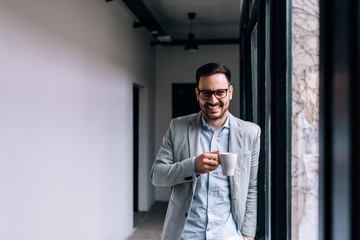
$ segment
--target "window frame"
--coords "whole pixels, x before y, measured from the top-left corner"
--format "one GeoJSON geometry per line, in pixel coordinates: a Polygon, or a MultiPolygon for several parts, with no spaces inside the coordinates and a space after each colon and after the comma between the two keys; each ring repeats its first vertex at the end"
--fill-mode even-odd
{"type": "Polygon", "coordinates": [[[320,1],[320,126],[320,170],[319,174],[320,180],[320,193],[319,234],[320,240],[333,239],[360,239],[360,209],[359,205],[360,197],[360,178],[359,174],[360,164],[360,154],[358,150],[360,143],[359,137],[360,133],[360,83],[359,79],[360,37],[360,3],[355,0],[345,1],[336,0],[320,1]]]}
{"type": "MultiPolygon", "coordinates": [[[[242,10],[240,25],[240,117],[252,121],[254,110],[259,114],[258,123],[262,130],[261,147],[259,169],[258,222],[257,239],[291,239],[291,104],[292,100],[291,24],[292,0],[276,2],[270,0],[256,1],[249,8],[249,0],[244,0],[242,10]],[[258,25],[258,59],[257,64],[258,94],[257,103],[253,105],[252,98],[251,68],[249,32],[255,21],[258,25]]],[[[338,0],[320,1],[320,93],[319,142],[320,146],[319,153],[319,236],[319,240],[338,239],[360,239],[360,205],[360,173],[360,153],[358,149],[360,142],[360,67],[360,3],[355,0],[346,1],[338,0]]]]}
{"type": "Polygon", "coordinates": [[[267,0],[263,1],[256,0],[250,8],[249,1],[245,1],[242,14],[240,41],[240,67],[242,74],[240,94],[242,101],[240,105],[241,117],[249,121],[254,121],[254,113],[258,114],[257,123],[262,128],[258,184],[259,188],[258,201],[258,222],[257,239],[291,239],[291,103],[292,99],[291,92],[292,87],[291,37],[291,0],[276,2],[267,0]],[[252,66],[251,55],[251,33],[256,25],[258,29],[257,66],[252,66]],[[257,79],[257,97],[253,99],[252,76],[252,69],[256,69],[257,79]],[[251,9],[250,13],[247,9],[251,9]]]}

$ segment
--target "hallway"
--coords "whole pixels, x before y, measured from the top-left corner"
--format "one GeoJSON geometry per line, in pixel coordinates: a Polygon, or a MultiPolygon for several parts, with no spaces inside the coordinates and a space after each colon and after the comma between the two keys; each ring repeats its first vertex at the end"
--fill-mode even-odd
{"type": "Polygon", "coordinates": [[[155,202],[149,211],[150,212],[138,212],[134,214],[134,218],[135,232],[126,240],[159,240],[161,237],[161,233],[168,203],[166,202],[155,202]]]}

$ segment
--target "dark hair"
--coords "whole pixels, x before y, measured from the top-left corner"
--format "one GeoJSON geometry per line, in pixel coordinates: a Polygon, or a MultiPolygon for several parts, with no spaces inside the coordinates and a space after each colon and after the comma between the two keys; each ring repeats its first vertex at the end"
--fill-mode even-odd
{"type": "Polygon", "coordinates": [[[219,73],[224,73],[230,85],[231,79],[231,73],[230,71],[225,65],[216,63],[209,63],[207,64],[206,64],[197,69],[196,74],[196,85],[198,88],[199,84],[199,80],[201,76],[207,76],[219,73]]]}

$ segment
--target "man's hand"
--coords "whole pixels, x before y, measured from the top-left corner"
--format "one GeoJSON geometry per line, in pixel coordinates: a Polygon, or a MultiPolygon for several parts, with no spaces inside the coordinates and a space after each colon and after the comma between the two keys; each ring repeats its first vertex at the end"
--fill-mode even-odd
{"type": "Polygon", "coordinates": [[[218,151],[208,152],[204,153],[200,155],[195,158],[195,167],[198,173],[202,174],[210,172],[214,170],[218,167],[219,163],[217,160],[218,158],[218,154],[220,153],[219,149],[218,151]]]}
{"type": "Polygon", "coordinates": [[[243,240],[254,240],[254,238],[249,236],[243,235],[243,240]]]}

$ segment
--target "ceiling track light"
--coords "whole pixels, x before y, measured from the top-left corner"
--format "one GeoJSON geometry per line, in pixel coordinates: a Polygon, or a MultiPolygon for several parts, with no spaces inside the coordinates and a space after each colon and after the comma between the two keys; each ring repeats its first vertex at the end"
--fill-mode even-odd
{"type": "MultiPolygon", "coordinates": [[[[195,20],[196,14],[192,12],[188,13],[188,17],[190,20],[190,32],[187,39],[172,39],[170,35],[167,34],[160,24],[153,15],[149,9],[145,4],[143,0],[121,0],[128,8],[137,18],[138,20],[133,23],[133,28],[146,27],[149,31],[152,38],[151,43],[152,46],[160,45],[163,46],[185,46],[185,51],[195,51],[199,49],[198,45],[237,45],[241,42],[239,38],[229,39],[195,39],[195,35],[192,31],[192,20],[195,20]]],[[[111,2],[115,0],[106,0],[106,2],[111,2]]]]}
{"type": "Polygon", "coordinates": [[[194,52],[199,50],[197,43],[195,39],[195,35],[192,31],[192,21],[195,19],[196,15],[195,13],[191,12],[187,14],[190,21],[190,33],[188,34],[188,38],[185,44],[185,48],[184,46],[185,51],[194,52]]]}

